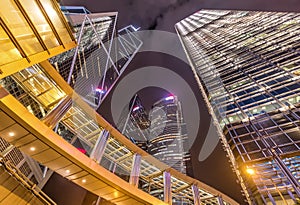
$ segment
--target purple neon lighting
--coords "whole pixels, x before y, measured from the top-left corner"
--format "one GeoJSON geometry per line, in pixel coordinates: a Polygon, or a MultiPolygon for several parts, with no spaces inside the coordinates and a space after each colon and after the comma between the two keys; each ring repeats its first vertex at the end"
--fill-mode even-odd
{"type": "Polygon", "coordinates": [[[105,91],[104,90],[100,88],[96,88],[96,92],[100,93],[104,93],[105,91]]]}

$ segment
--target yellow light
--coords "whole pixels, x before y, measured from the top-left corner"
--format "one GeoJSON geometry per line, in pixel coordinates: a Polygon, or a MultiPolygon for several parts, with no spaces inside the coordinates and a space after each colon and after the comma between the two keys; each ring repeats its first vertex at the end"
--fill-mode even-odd
{"type": "Polygon", "coordinates": [[[84,179],[83,178],[82,183],[86,183],[86,179],[84,179]]]}
{"type": "Polygon", "coordinates": [[[66,170],[66,173],[70,173],[70,170],[66,170]]]}
{"type": "Polygon", "coordinates": [[[255,174],[255,170],[251,168],[247,168],[246,171],[248,174],[253,175],[255,174]]]}
{"type": "Polygon", "coordinates": [[[35,151],[37,149],[35,147],[31,147],[30,150],[31,151],[35,151]]]}
{"type": "Polygon", "coordinates": [[[118,197],[119,195],[119,194],[116,190],[114,193],[114,197],[118,197]]]}
{"type": "Polygon", "coordinates": [[[7,134],[11,137],[15,136],[15,133],[14,132],[10,132],[7,134]]]}

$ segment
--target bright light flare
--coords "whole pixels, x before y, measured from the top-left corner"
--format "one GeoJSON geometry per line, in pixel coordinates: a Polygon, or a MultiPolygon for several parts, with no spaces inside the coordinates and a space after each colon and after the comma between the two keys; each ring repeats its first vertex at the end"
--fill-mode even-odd
{"type": "Polygon", "coordinates": [[[255,174],[255,170],[251,168],[247,168],[246,171],[248,174],[253,175],[255,174]]]}
{"type": "Polygon", "coordinates": [[[137,106],[135,107],[134,107],[132,111],[134,112],[140,109],[140,108],[141,107],[137,106]]]}
{"type": "Polygon", "coordinates": [[[102,94],[106,92],[104,90],[100,88],[96,88],[96,92],[101,93],[102,94]]]}
{"type": "Polygon", "coordinates": [[[174,96],[170,96],[165,98],[166,101],[170,100],[174,100],[174,96]]]}
{"type": "Polygon", "coordinates": [[[11,137],[15,136],[15,133],[14,132],[10,132],[7,134],[11,137]]]}

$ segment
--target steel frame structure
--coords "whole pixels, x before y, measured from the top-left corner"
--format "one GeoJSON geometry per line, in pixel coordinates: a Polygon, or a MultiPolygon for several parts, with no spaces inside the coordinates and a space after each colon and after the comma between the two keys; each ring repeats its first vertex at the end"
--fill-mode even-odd
{"type": "Polygon", "coordinates": [[[77,47],[69,52],[53,58],[51,62],[64,77],[69,84],[95,109],[99,107],[104,98],[131,61],[142,45],[141,41],[135,33],[136,29],[132,26],[128,26],[118,31],[116,29],[116,25],[118,17],[118,13],[103,13],[93,14],[86,12],[80,14],[76,13],[68,12],[68,10],[82,10],[82,7],[63,7],[66,15],[74,27],[77,40],[77,47]],[[90,39],[93,39],[91,43],[90,39]]]}
{"type": "Polygon", "coordinates": [[[176,24],[176,28],[191,65],[200,89],[215,123],[222,142],[240,182],[249,204],[275,204],[279,202],[286,203],[298,203],[300,195],[299,176],[300,165],[299,161],[300,149],[299,115],[300,91],[299,68],[299,14],[295,13],[271,12],[229,11],[201,10],[176,24]]]}
{"type": "MultiPolygon", "coordinates": [[[[54,61],[53,65],[43,57],[35,59],[30,67],[14,70],[12,75],[0,75],[1,82],[0,93],[0,133],[3,138],[37,161],[82,187],[102,197],[120,204],[129,204],[133,202],[140,204],[172,204],[174,198],[184,199],[184,204],[202,203],[209,204],[238,204],[233,199],[205,184],[189,177],[167,166],[136,146],[107,122],[81,98],[63,78],[58,72],[60,68],[54,61]],[[16,86],[20,95],[16,95],[16,86]],[[132,194],[129,189],[136,191],[132,194]],[[116,186],[115,181],[121,184],[116,186]]],[[[66,51],[59,47],[57,52],[66,51]]],[[[72,56],[69,51],[65,56],[72,56]]],[[[100,37],[96,35],[95,39],[99,40],[100,37]]],[[[88,25],[93,20],[87,20],[88,25]]],[[[123,38],[125,43],[128,39],[123,38]]],[[[9,32],[2,29],[4,33],[9,32]]],[[[63,57],[59,55],[56,59],[63,57]]],[[[5,155],[6,151],[1,154],[5,155]]]]}

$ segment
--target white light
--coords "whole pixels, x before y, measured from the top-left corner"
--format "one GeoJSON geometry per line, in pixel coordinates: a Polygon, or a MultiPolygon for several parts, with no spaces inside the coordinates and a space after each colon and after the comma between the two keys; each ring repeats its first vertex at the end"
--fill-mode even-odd
{"type": "Polygon", "coordinates": [[[83,178],[82,183],[86,183],[86,179],[84,179],[83,178]]]}
{"type": "Polygon", "coordinates": [[[285,111],[289,109],[289,107],[287,106],[285,106],[278,109],[281,111],[285,111]]]}
{"type": "Polygon", "coordinates": [[[136,27],[132,25],[130,26],[132,27],[134,31],[138,31],[141,27],[136,27]]]}
{"type": "Polygon", "coordinates": [[[35,151],[37,149],[35,147],[31,147],[30,150],[31,151],[35,151]]]}
{"type": "Polygon", "coordinates": [[[170,96],[165,98],[166,101],[171,100],[175,99],[174,98],[174,96],[170,96]]]}
{"type": "Polygon", "coordinates": [[[140,108],[141,107],[137,106],[133,108],[133,112],[139,110],[140,108]]]}
{"type": "Polygon", "coordinates": [[[15,133],[14,132],[10,132],[7,134],[11,137],[15,136],[15,133]]]}
{"type": "Polygon", "coordinates": [[[66,170],[66,173],[69,174],[70,172],[70,170],[66,170]]]}
{"type": "Polygon", "coordinates": [[[104,90],[100,88],[96,88],[96,92],[104,94],[102,93],[106,92],[104,90]]]}

